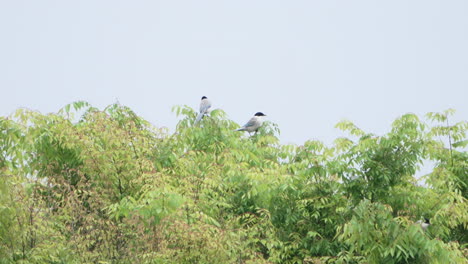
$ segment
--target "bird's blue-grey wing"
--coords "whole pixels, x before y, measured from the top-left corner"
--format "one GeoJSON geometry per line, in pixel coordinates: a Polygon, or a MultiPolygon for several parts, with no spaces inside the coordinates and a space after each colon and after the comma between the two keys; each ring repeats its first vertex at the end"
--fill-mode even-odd
{"type": "Polygon", "coordinates": [[[251,118],[243,127],[251,127],[257,125],[258,121],[255,117],[251,118]]]}
{"type": "Polygon", "coordinates": [[[211,106],[211,102],[208,100],[202,100],[201,104],[200,102],[200,107],[199,112],[202,113],[206,113],[207,111],[211,106]]]}

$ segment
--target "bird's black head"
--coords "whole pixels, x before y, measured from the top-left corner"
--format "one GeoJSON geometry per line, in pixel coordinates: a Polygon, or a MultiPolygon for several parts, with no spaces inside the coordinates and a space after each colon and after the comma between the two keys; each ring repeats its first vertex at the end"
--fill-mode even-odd
{"type": "Polygon", "coordinates": [[[205,96],[204,95],[201,99],[201,100],[206,99],[208,98],[205,96]]]}
{"type": "Polygon", "coordinates": [[[428,218],[424,218],[424,223],[429,224],[430,224],[430,220],[428,218]]]}
{"type": "Polygon", "coordinates": [[[257,114],[256,112],[254,116],[267,116],[261,112],[257,112],[257,114]]]}

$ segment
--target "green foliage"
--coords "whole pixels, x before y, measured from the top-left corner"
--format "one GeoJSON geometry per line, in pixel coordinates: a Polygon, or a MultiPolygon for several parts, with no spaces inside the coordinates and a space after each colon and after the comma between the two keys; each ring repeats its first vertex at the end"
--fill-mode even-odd
{"type": "Polygon", "coordinates": [[[453,245],[443,243],[441,240],[429,239],[419,226],[412,224],[409,219],[402,217],[393,218],[392,213],[392,208],[389,206],[364,200],[355,208],[353,218],[344,226],[344,230],[340,237],[349,247],[348,253],[352,255],[365,256],[366,262],[375,263],[445,263],[448,259],[452,263],[463,263],[464,259],[461,252],[450,250],[453,245]]]}
{"type": "Polygon", "coordinates": [[[193,125],[197,112],[186,106],[173,108],[180,120],[174,135],[154,127],[125,106],[113,104],[100,111],[85,102],[76,102],[66,106],[56,114],[43,115],[37,112],[21,109],[11,116],[0,118],[0,263],[466,263],[468,219],[467,121],[450,125],[451,110],[426,115],[432,125],[409,113],[395,120],[389,133],[380,136],[365,132],[348,120],[336,126],[350,134],[350,138],[338,138],[331,147],[317,141],[307,141],[301,146],[279,144],[279,128],[269,121],[253,136],[233,131],[238,125],[231,121],[222,110],[214,110],[198,124],[193,125]],[[435,164],[432,172],[418,180],[415,175],[421,165],[428,160],[435,164]],[[432,225],[424,232],[416,221],[430,217],[432,225]]]}

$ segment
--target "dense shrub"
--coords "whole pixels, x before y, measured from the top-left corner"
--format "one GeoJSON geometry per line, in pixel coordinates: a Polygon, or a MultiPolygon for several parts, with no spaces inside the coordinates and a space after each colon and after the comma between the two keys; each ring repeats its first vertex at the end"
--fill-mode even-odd
{"type": "Polygon", "coordinates": [[[188,107],[175,107],[176,114],[182,117],[173,135],[154,127],[124,106],[112,105],[100,111],[84,102],[77,102],[65,107],[56,114],[43,115],[37,112],[20,109],[12,116],[0,118],[0,263],[466,263],[468,236],[467,184],[468,180],[467,121],[449,125],[451,111],[427,114],[428,123],[410,113],[396,119],[388,133],[381,135],[368,134],[349,121],[340,122],[337,127],[349,133],[349,138],[338,138],[331,147],[317,141],[307,141],[301,146],[279,144],[277,126],[267,122],[259,133],[250,137],[233,131],[238,126],[228,119],[222,110],[215,110],[198,125],[193,125],[196,113],[188,107]],[[419,180],[414,177],[424,161],[432,161],[433,171],[419,180]],[[432,225],[424,232],[416,222],[426,217],[431,219],[432,225]]]}

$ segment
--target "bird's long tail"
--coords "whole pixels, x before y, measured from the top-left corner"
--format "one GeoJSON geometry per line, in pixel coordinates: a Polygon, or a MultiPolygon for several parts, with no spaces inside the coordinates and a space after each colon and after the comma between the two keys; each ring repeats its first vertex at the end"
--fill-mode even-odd
{"type": "Polygon", "coordinates": [[[197,124],[199,121],[200,123],[200,121],[203,117],[205,113],[203,112],[202,112],[197,115],[199,116],[197,116],[195,121],[194,124],[197,124]]]}
{"type": "Polygon", "coordinates": [[[245,131],[245,128],[240,128],[235,130],[233,131],[245,131]]]}

